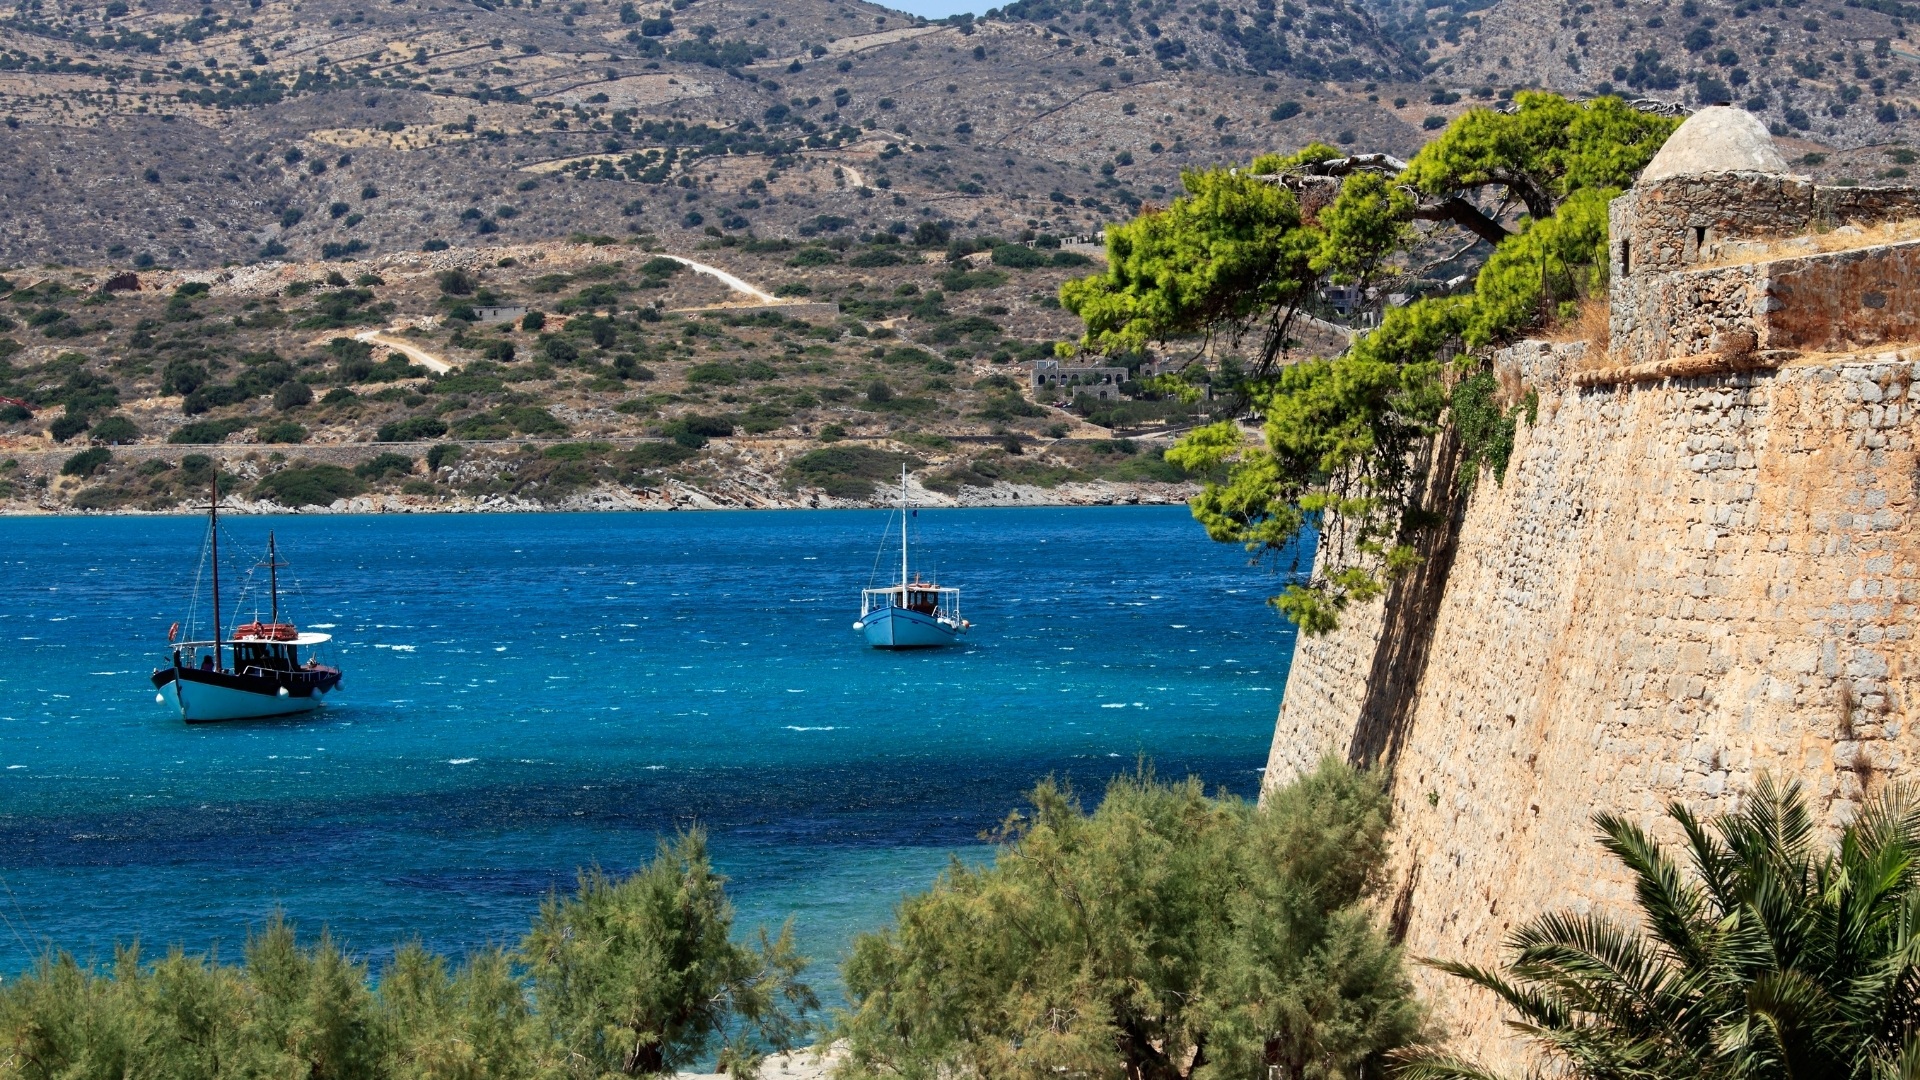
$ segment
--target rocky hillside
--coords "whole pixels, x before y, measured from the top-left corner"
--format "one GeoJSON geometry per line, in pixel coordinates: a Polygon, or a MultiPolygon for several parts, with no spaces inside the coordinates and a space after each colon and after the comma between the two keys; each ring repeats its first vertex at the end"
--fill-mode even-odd
{"type": "Polygon", "coordinates": [[[11,166],[0,175],[0,262],[185,266],[512,243],[580,234],[621,237],[652,232],[677,249],[710,232],[797,237],[877,230],[910,233],[923,220],[994,232],[1090,233],[1174,188],[1180,170],[1320,137],[1409,152],[1420,130],[1360,90],[1400,69],[1367,15],[1338,4],[1306,14],[1205,4],[1031,6],[1000,18],[933,25],[859,0],[590,2],[357,3],[352,0],[217,0],[218,7],[164,0],[78,4],[27,0],[0,23],[0,140],[11,166]]]}
{"type": "Polygon", "coordinates": [[[1790,159],[1818,178],[1861,180],[1905,177],[1920,130],[1919,42],[1909,35],[1920,5],[1884,0],[1815,3],[1804,0],[1653,0],[1456,0],[1440,6],[1400,4],[1381,18],[1389,33],[1418,59],[1444,92],[1435,96],[1443,116],[1512,85],[1535,85],[1570,94],[1613,93],[1693,104],[1730,100],[1764,117],[1790,159]]]}
{"type": "Polygon", "coordinates": [[[1209,403],[1143,399],[1054,404],[1067,394],[1029,394],[1029,364],[1072,330],[1053,296],[1063,279],[1090,266],[1090,257],[1043,238],[964,254],[970,243],[902,244],[886,234],[709,246],[698,261],[649,253],[639,246],[545,243],[207,271],[33,271],[0,281],[0,501],[13,509],[170,510],[203,493],[218,468],[230,494],[293,508],[388,494],[420,506],[743,505],[863,505],[906,464],[929,497],[959,502],[1177,500],[1192,490],[1188,477],[1162,458],[1163,432],[1205,417],[1209,403]]]}

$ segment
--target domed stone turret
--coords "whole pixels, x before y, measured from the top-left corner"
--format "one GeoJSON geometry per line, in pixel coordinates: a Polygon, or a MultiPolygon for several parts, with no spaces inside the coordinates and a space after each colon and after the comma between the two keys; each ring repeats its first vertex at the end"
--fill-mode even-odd
{"type": "Polygon", "coordinates": [[[1709,106],[1692,115],[1669,138],[1639,177],[1641,183],[1672,177],[1734,172],[1752,172],[1778,175],[1787,174],[1789,167],[1774,145],[1766,128],[1752,113],[1730,106],[1709,106]]]}

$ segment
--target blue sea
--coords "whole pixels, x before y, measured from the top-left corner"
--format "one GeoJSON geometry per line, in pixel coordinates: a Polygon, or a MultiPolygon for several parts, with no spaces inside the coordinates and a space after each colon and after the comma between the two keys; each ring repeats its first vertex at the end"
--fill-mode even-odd
{"type": "Polygon", "coordinates": [[[656,837],[697,823],[707,828],[745,928],[792,917],[825,989],[852,935],[884,924],[901,894],[925,886],[951,857],[983,858],[982,838],[1049,773],[1095,799],[1107,780],[1147,759],[1157,771],[1249,796],[1256,792],[1293,643],[1290,627],[1262,603],[1282,582],[1235,547],[1210,543],[1183,508],[924,510],[915,517],[916,561],[961,588],[972,632],[957,649],[899,654],[866,650],[851,628],[868,575],[898,566],[884,511],[227,518],[221,523],[226,616],[252,617],[265,589],[240,591],[272,528],[278,535],[286,606],[303,627],[335,635],[323,657],[345,669],[344,691],[311,717],[190,727],[159,703],[147,679],[203,574],[204,521],[191,518],[0,519],[0,974],[21,970],[49,945],[105,959],[117,941],[237,954],[246,934],[279,907],[307,933],[322,927],[374,960],[408,939],[451,953],[519,939],[548,890],[569,888],[581,866],[628,870],[652,853],[656,837]]]}

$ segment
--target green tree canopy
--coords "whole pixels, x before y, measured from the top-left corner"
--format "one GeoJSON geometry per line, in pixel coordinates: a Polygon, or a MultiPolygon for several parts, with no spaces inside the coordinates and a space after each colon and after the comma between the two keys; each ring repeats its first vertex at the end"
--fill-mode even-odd
{"type": "MultiPolygon", "coordinates": [[[[1315,571],[1273,601],[1308,634],[1331,630],[1348,604],[1377,596],[1393,578],[1418,564],[1412,533],[1431,524],[1414,512],[1428,465],[1420,450],[1449,427],[1453,388],[1485,363],[1485,348],[1567,312],[1573,302],[1605,291],[1607,203],[1654,154],[1678,121],[1637,111],[1610,97],[1577,104],[1545,93],[1522,93],[1509,114],[1483,108],[1466,113],[1400,171],[1383,155],[1344,156],[1326,145],[1254,160],[1250,168],[1188,172],[1182,198],[1108,231],[1108,269],[1062,286],[1061,303],[1087,323],[1078,348],[1109,353],[1160,347],[1187,353],[1194,364],[1256,336],[1251,376],[1236,384],[1246,412],[1263,419],[1263,439],[1254,444],[1232,420],[1199,428],[1168,456],[1186,470],[1226,478],[1208,485],[1192,506],[1211,537],[1259,552],[1284,552],[1310,527],[1321,537],[1315,571]],[[1338,356],[1288,364],[1295,319],[1326,283],[1373,285],[1414,272],[1414,250],[1437,241],[1426,222],[1453,222],[1498,242],[1479,267],[1472,292],[1385,308],[1379,325],[1338,356]],[[1526,209],[1509,228],[1494,221],[1515,201],[1526,209]],[[1498,188],[1499,199],[1483,211],[1467,199],[1498,188]]],[[[1514,418],[1510,410],[1474,431],[1465,456],[1468,478],[1484,463],[1501,472],[1514,418]]]]}
{"type": "Polygon", "coordinates": [[[1368,904],[1384,844],[1388,801],[1375,779],[1329,759],[1313,775],[1271,794],[1264,808],[1204,794],[1197,780],[1167,785],[1145,774],[1117,779],[1091,814],[1051,780],[1032,791],[1032,812],[1008,819],[992,866],[953,864],[930,890],[902,901],[893,928],[859,938],[843,970],[852,1004],[839,1021],[850,1055],[842,1077],[923,1080],[962,1075],[1054,1080],[1063,1075],[1112,1080],[1177,1080],[1236,1077],[1358,1077],[1386,1051],[1417,1038],[1421,1021],[1397,952],[1373,924],[1368,904]]]}
{"type": "Polygon", "coordinates": [[[788,930],[746,946],[731,940],[731,910],[698,831],[661,845],[652,862],[627,879],[589,870],[573,897],[550,897],[519,951],[484,950],[455,965],[415,944],[401,948],[373,982],[367,967],[342,951],[325,932],[307,946],[278,915],[247,941],[241,966],[174,950],[158,961],[144,962],[137,946],[120,949],[109,973],[83,966],[66,953],[49,954],[29,973],[0,985],[0,1078],[7,1080],[126,1080],[134,1077],[251,1080],[262,1077],[304,1077],[313,1080],[594,1080],[609,1076],[665,1074],[702,1059],[724,1033],[721,1065],[741,1076],[750,1073],[764,1050],[791,1048],[808,1029],[807,1015],[816,1005],[788,930]]]}
{"type": "MultiPolygon", "coordinates": [[[[1920,1075],[1920,949],[1914,937],[1920,914],[1920,807],[1910,789],[1896,788],[1869,806],[1831,846],[1823,842],[1798,783],[1782,787],[1763,777],[1744,809],[1706,824],[1676,802],[1668,812],[1683,839],[1685,865],[1642,829],[1610,813],[1595,817],[1603,846],[1626,868],[1633,882],[1642,926],[1629,926],[1595,914],[1555,913],[1517,928],[1507,943],[1512,959],[1500,972],[1455,962],[1437,966],[1498,995],[1515,1016],[1509,1025],[1575,1078],[1680,1077],[1716,1080],[1818,1077],[1836,1080],[1889,1080],[1920,1075]]],[[[1411,1056],[1402,1075],[1412,1080],[1494,1080],[1495,1074],[1450,1055],[1426,1053],[1411,1056]]]]}
{"type": "Polygon", "coordinates": [[[749,1076],[758,1059],[755,1044],[786,1050],[804,1030],[798,1018],[818,1005],[810,989],[798,979],[806,964],[793,943],[791,922],[774,938],[761,931],[756,947],[732,941],[733,911],[724,894],[724,878],[711,870],[703,832],[696,830],[660,846],[651,864],[625,880],[612,880],[596,868],[582,875],[575,897],[549,899],[519,952],[529,969],[541,1013],[557,1040],[589,1064],[591,1074],[656,1075],[681,1070],[702,1056],[731,1020],[741,1024],[723,1053],[722,1065],[749,1076]]]}

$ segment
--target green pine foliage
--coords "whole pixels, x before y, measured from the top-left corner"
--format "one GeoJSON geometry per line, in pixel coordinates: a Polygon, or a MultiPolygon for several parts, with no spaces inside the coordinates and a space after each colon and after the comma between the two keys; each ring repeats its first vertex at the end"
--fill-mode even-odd
{"type": "MultiPolygon", "coordinates": [[[[1763,777],[1741,811],[1703,823],[1677,802],[1668,811],[1683,841],[1679,855],[1624,818],[1607,813],[1595,817],[1602,845],[1627,869],[1641,915],[1631,926],[1594,914],[1555,913],[1532,920],[1512,933],[1507,945],[1513,959],[1500,971],[1449,962],[1439,968],[1498,995],[1515,1016],[1509,1025],[1555,1062],[1548,1075],[1766,1080],[1796,1077],[1884,1080],[1920,1075],[1920,958],[1914,943],[1915,917],[1920,911],[1920,807],[1911,788],[1895,787],[1846,827],[1835,846],[1825,842],[1797,782],[1783,787],[1763,777]]],[[[1400,1075],[1411,1080],[1494,1080],[1495,1074],[1450,1055],[1410,1054],[1400,1075]]]]}
{"type": "Polygon", "coordinates": [[[136,945],[122,948],[104,971],[63,954],[49,954],[33,970],[0,985],[0,1077],[16,1080],[86,1080],[137,1077],[230,1080],[276,1076],[337,1080],[572,1080],[662,1074],[702,1059],[724,1034],[723,1065],[742,1075],[756,1066],[762,1051],[795,1046],[816,1003],[800,976],[806,965],[787,930],[749,946],[735,943],[723,877],[713,873],[700,832],[661,844],[652,862],[623,880],[590,870],[572,897],[551,897],[518,950],[487,949],[454,963],[415,944],[402,947],[377,974],[346,953],[325,932],[306,945],[279,915],[247,940],[239,965],[175,949],[157,960],[145,959],[136,945]]]}
{"type": "MultiPolygon", "coordinates": [[[[1168,457],[1192,473],[1223,476],[1192,502],[1194,513],[1215,540],[1242,544],[1255,554],[1287,550],[1308,529],[1319,534],[1321,554],[1309,578],[1272,601],[1307,633],[1329,632],[1348,605],[1378,596],[1392,580],[1418,564],[1416,532],[1432,524],[1413,510],[1425,466],[1422,448],[1460,417],[1452,386],[1486,366],[1487,349],[1559,315],[1566,305],[1605,289],[1608,203],[1653,155],[1678,121],[1637,111],[1610,97],[1577,104],[1544,92],[1517,94],[1512,114],[1472,109],[1424,148],[1397,178],[1365,169],[1349,174],[1330,203],[1307,215],[1291,190],[1273,178],[1344,156],[1332,147],[1314,144],[1289,157],[1263,156],[1246,169],[1187,173],[1184,195],[1165,208],[1108,230],[1109,268],[1061,287],[1061,304],[1085,320],[1086,331],[1076,348],[1112,354],[1169,342],[1198,356],[1213,341],[1259,343],[1253,375],[1239,385],[1246,412],[1264,417],[1263,440],[1250,442],[1234,422],[1196,428],[1168,457]],[[1471,294],[1428,298],[1386,310],[1380,325],[1337,357],[1283,365],[1299,310],[1327,283],[1368,287],[1405,262],[1417,217],[1487,190],[1526,210],[1481,265],[1471,294]]],[[[1497,440],[1470,445],[1466,468],[1505,467],[1497,440]]],[[[1180,376],[1161,376],[1156,388],[1193,395],[1180,376]]]]}
{"type": "Polygon", "coordinates": [[[962,1076],[1049,1080],[1064,1076],[1143,1080],[1204,1080],[1269,1076],[1337,1078],[1381,1075],[1382,1056],[1420,1036],[1421,1017],[1397,951],[1374,923],[1370,901],[1384,848],[1388,802],[1377,780],[1329,758],[1314,774],[1271,794],[1261,808],[1230,797],[1209,798],[1197,780],[1164,784],[1145,771],[1116,780],[1091,814],[1052,780],[1034,788],[1031,811],[1007,819],[993,864],[977,868],[955,862],[930,889],[901,902],[893,928],[859,937],[843,969],[851,1003],[837,1024],[850,1053],[842,1080],[926,1080],[962,1076]]]}

